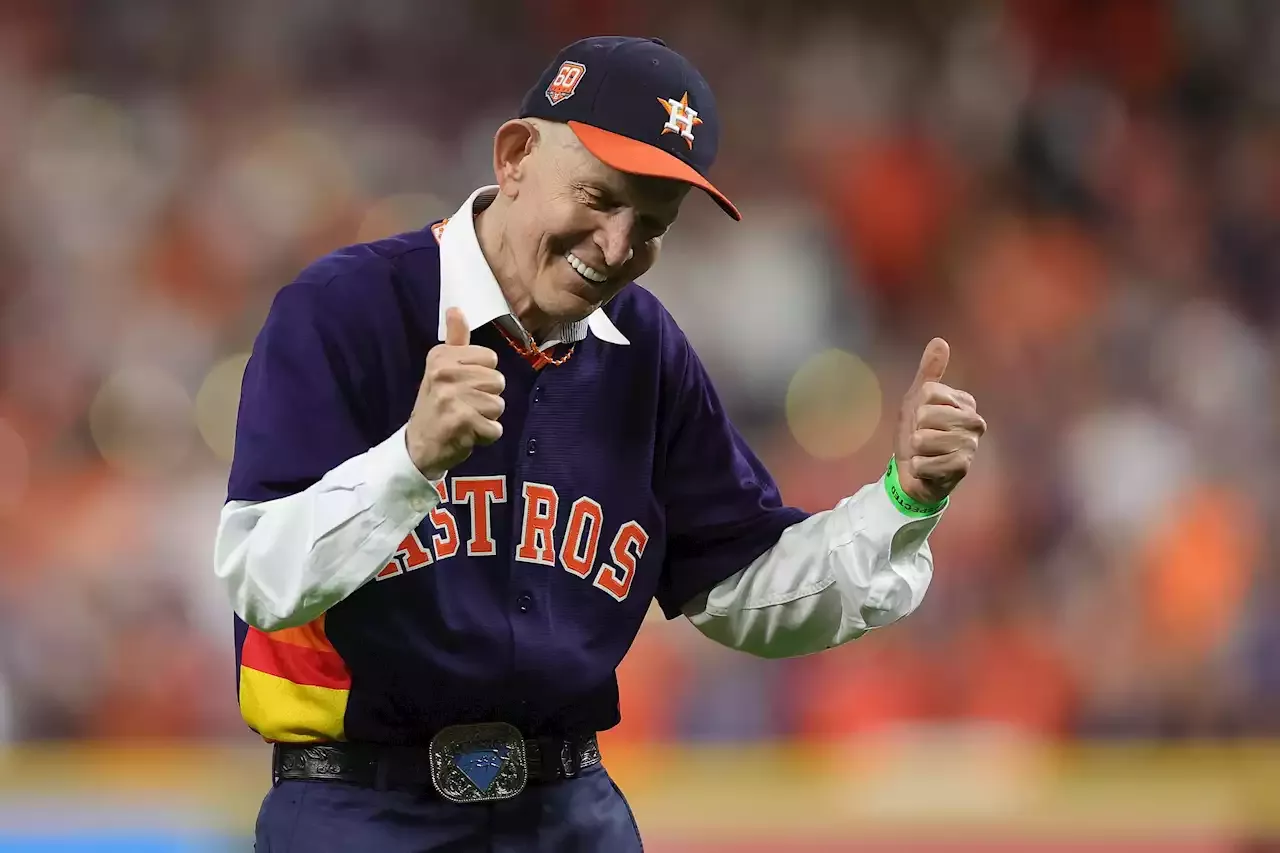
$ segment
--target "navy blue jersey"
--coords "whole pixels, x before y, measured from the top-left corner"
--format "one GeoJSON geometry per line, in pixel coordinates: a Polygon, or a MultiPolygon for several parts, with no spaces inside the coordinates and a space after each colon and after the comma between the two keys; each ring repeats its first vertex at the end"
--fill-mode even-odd
{"type": "MultiPolygon", "coordinates": [[[[510,721],[528,735],[605,730],[620,721],[615,673],[654,598],[671,619],[687,601],[750,564],[806,513],[782,505],[776,484],[729,421],[697,356],[676,323],[653,295],[632,283],[603,310],[630,343],[624,346],[587,335],[562,363],[536,368],[513,348],[493,321],[472,330],[470,342],[494,349],[506,381],[503,437],[450,470],[438,489],[442,501],[401,544],[379,575],[309,625],[266,634],[236,619],[240,680],[254,679],[253,701],[240,701],[246,721],[268,739],[424,743],[443,725],[490,720],[510,721]]],[[[429,349],[440,343],[441,251],[431,228],[343,249],[314,262],[276,296],[245,372],[228,500],[271,501],[305,490],[336,466],[391,437],[410,418],[429,349]]]]}

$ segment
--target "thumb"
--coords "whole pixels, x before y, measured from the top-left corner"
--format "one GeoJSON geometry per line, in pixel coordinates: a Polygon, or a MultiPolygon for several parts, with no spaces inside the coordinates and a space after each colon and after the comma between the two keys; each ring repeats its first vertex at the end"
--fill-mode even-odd
{"type": "Polygon", "coordinates": [[[446,329],[445,344],[451,346],[465,346],[469,344],[469,330],[465,317],[459,308],[453,307],[446,311],[446,329]]]}
{"type": "Polygon", "coordinates": [[[936,382],[941,380],[948,365],[949,357],[949,345],[944,339],[935,337],[929,343],[924,350],[912,388],[918,388],[926,382],[936,382]]]}

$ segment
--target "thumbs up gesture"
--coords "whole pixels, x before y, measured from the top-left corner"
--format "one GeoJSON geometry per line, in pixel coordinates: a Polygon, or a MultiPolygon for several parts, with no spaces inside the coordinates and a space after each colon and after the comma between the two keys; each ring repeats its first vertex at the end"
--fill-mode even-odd
{"type": "Polygon", "coordinates": [[[942,501],[968,472],[987,424],[977,412],[974,397],[966,392],[949,387],[941,382],[949,361],[949,345],[942,338],[933,338],[926,347],[913,382],[903,399],[894,445],[900,486],[911,497],[924,504],[935,504],[942,501]]]}
{"type": "Polygon", "coordinates": [[[446,340],[428,352],[424,374],[406,432],[408,453],[420,471],[434,480],[469,456],[476,445],[492,444],[502,436],[501,416],[505,405],[501,395],[505,387],[505,377],[497,370],[498,356],[491,348],[470,344],[468,327],[462,311],[451,307],[446,313],[446,340]]]}

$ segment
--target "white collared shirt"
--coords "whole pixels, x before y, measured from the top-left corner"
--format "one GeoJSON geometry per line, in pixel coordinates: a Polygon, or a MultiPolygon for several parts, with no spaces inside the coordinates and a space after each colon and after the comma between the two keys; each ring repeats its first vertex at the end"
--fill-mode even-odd
{"type": "MultiPolygon", "coordinates": [[[[701,632],[721,644],[767,658],[802,655],[837,646],[901,619],[919,606],[932,578],[933,562],[927,539],[942,514],[918,517],[904,515],[888,497],[883,480],[864,485],[836,506],[789,527],[770,550],[684,607],[684,613],[701,632]]],[[[440,501],[433,483],[420,473],[407,453],[404,426],[384,442],[338,466],[308,489],[286,497],[262,502],[229,501],[222,510],[215,546],[214,570],[226,588],[235,612],[250,625],[266,631],[306,624],[369,582],[386,564],[401,542],[440,501]]],[[[446,309],[460,307],[472,329],[495,319],[528,342],[480,250],[472,216],[494,200],[495,186],[477,190],[438,233],[441,257],[440,337],[444,336],[446,309]]],[[[615,346],[630,343],[599,309],[584,320],[557,328],[541,345],[582,340],[588,332],[615,346]]]]}

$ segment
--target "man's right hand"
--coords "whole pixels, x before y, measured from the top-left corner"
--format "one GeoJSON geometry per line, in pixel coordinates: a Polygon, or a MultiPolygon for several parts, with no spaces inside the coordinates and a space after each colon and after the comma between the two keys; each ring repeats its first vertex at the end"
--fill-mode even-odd
{"type": "Polygon", "coordinates": [[[446,314],[446,338],[443,344],[433,347],[427,355],[424,375],[407,428],[406,442],[410,456],[419,470],[428,478],[436,479],[469,456],[476,445],[492,444],[502,436],[502,427],[499,421],[505,406],[502,396],[506,379],[497,369],[497,353],[486,347],[469,344],[469,331],[462,311],[451,307],[446,314]]]}

